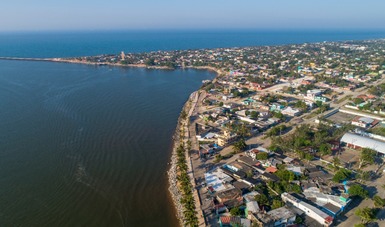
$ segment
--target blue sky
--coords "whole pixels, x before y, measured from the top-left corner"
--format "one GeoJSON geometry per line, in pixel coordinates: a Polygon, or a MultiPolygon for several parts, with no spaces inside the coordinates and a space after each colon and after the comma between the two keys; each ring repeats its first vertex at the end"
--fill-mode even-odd
{"type": "Polygon", "coordinates": [[[379,0],[255,0],[139,0],[10,0],[3,0],[0,7],[0,31],[22,31],[65,30],[146,29],[232,29],[236,28],[243,29],[339,29],[385,29],[385,0],[379,0]]]}

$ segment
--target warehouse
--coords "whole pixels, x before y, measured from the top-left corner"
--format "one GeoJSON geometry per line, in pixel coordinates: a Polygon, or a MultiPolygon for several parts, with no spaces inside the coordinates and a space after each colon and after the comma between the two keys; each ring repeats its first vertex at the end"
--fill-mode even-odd
{"type": "Polygon", "coordinates": [[[374,150],[380,153],[385,154],[385,142],[378,140],[373,139],[368,137],[364,137],[356,134],[351,133],[347,133],[341,138],[340,142],[347,145],[349,147],[355,149],[365,148],[369,148],[374,150]]]}

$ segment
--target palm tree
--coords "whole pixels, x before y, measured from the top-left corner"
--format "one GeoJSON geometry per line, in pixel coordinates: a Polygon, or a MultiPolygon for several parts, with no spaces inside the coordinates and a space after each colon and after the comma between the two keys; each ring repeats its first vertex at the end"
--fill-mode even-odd
{"type": "Polygon", "coordinates": [[[356,210],[355,215],[358,215],[356,216],[360,217],[362,223],[366,224],[375,220],[376,219],[375,217],[374,210],[370,208],[366,207],[364,208],[363,208],[356,210]]]}

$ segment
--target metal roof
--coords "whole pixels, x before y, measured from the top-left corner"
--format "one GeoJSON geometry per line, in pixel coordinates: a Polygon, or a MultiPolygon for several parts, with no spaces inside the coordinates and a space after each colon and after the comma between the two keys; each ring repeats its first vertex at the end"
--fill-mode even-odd
{"type": "Polygon", "coordinates": [[[346,143],[350,144],[364,148],[369,148],[374,150],[383,154],[385,154],[385,142],[380,141],[378,140],[372,139],[368,137],[364,137],[356,134],[350,133],[346,133],[341,139],[340,141],[346,143]]]}

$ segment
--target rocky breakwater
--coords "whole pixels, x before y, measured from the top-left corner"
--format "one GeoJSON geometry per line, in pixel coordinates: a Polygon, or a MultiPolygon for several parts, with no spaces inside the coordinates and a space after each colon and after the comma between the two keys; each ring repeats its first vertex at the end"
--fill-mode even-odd
{"type": "Polygon", "coordinates": [[[183,155],[180,154],[183,153],[188,152],[188,149],[185,149],[186,143],[185,133],[186,133],[187,122],[190,116],[191,112],[191,108],[195,108],[192,104],[194,97],[196,97],[196,91],[190,95],[189,100],[185,104],[178,119],[177,126],[173,138],[173,146],[170,167],[168,171],[169,187],[169,191],[175,207],[177,213],[176,214],[181,226],[196,226],[198,222],[195,222],[196,218],[195,205],[194,199],[191,200],[193,193],[192,189],[190,182],[191,179],[189,179],[188,184],[190,184],[190,187],[186,187],[186,181],[180,179],[185,179],[186,175],[186,170],[184,170],[184,166],[187,166],[187,161],[184,157],[184,164],[181,164],[181,160],[183,155]],[[190,204],[194,202],[194,206],[190,206],[190,211],[186,204],[190,204]],[[195,217],[191,217],[191,214],[195,214],[195,217]],[[189,188],[188,192],[185,188],[189,188]]]}

